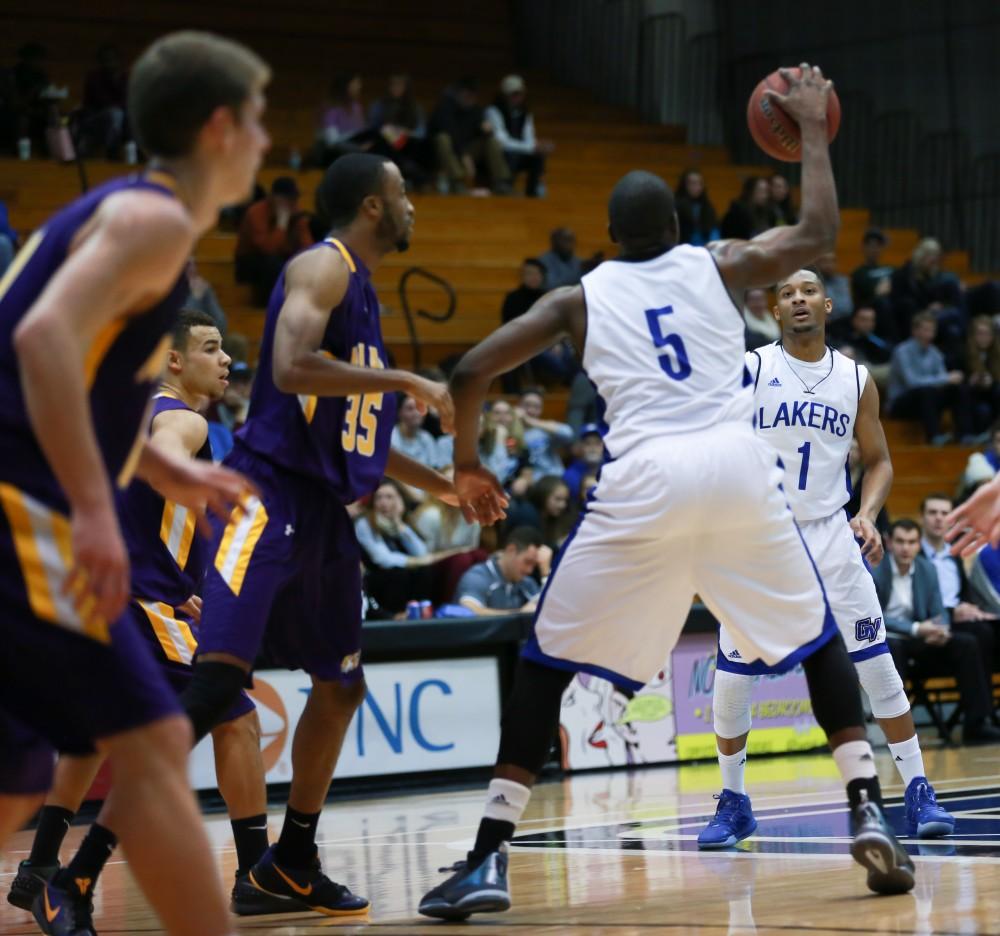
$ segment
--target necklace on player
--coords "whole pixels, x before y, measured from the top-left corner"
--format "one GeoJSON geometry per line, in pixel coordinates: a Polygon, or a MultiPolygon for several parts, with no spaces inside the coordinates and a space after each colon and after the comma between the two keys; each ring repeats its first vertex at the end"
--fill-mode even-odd
{"type": "Polygon", "coordinates": [[[804,393],[808,395],[814,395],[816,388],[826,380],[831,375],[834,365],[834,361],[832,351],[830,354],[830,365],[826,374],[818,381],[810,387],[790,362],[784,350],[783,345],[779,344],[782,355],[788,368],[803,386],[804,393]]]}

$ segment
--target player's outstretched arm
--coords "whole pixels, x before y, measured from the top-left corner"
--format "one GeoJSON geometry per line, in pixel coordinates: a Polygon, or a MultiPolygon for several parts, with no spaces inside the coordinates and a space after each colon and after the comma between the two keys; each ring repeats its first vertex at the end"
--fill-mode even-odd
{"type": "Polygon", "coordinates": [[[820,68],[803,63],[800,78],[787,69],[781,70],[790,87],[785,96],[767,92],[800,126],[802,141],[801,209],[798,224],[771,229],[750,241],[722,241],[710,246],[728,290],[737,296],[749,288],[770,286],[811,262],[835,246],[839,222],[838,204],[827,139],[827,102],[832,83],[824,78],[820,68]]]}
{"type": "Polygon", "coordinates": [[[67,586],[81,602],[88,591],[97,599],[96,611],[109,621],[119,616],[129,593],[128,560],[115,515],[111,488],[96,439],[88,402],[89,384],[100,361],[95,345],[100,333],[133,310],[149,307],[164,296],[179,275],[193,243],[193,230],[180,205],[153,193],[124,192],[108,198],[78,235],[67,258],[13,332],[26,406],[33,431],[71,507],[74,572],[67,586]]]}
{"type": "Polygon", "coordinates": [[[869,378],[859,401],[855,429],[864,471],[861,501],[858,514],[851,520],[851,526],[857,536],[862,539],[862,553],[873,565],[877,565],[883,557],[883,547],[880,535],[875,527],[875,520],[891,489],[893,478],[893,469],[885,435],[879,417],[879,394],[874,381],[869,378]]]}
{"type": "Polygon", "coordinates": [[[203,532],[210,536],[211,530],[207,523],[206,513],[210,512],[223,519],[227,519],[235,509],[243,505],[246,499],[255,493],[253,486],[242,475],[223,466],[167,451],[147,441],[142,450],[137,468],[137,475],[147,482],[165,498],[188,508],[195,512],[203,532]]]}
{"type": "Polygon", "coordinates": [[[338,251],[315,249],[299,255],[286,269],[286,298],[277,320],[274,339],[273,378],[277,389],[286,393],[339,397],[368,393],[403,392],[438,411],[444,431],[452,430],[453,407],[446,387],[405,371],[362,366],[334,359],[320,349],[332,309],[341,304],[347,291],[350,273],[342,256],[338,251]]]}
{"type": "Polygon", "coordinates": [[[493,496],[480,498],[475,504],[463,502],[456,491],[454,484],[443,474],[409,457],[394,448],[390,450],[385,472],[387,476],[407,486],[424,490],[446,503],[461,509],[467,521],[488,526],[504,518],[508,499],[501,485],[494,479],[493,496]]]}
{"type": "Polygon", "coordinates": [[[581,349],[585,333],[585,302],[582,286],[558,288],[546,294],[523,315],[501,327],[463,356],[452,374],[450,386],[455,405],[456,440],[455,447],[455,464],[462,468],[478,465],[479,418],[486,395],[494,379],[528,361],[565,337],[570,337],[581,349]]]}

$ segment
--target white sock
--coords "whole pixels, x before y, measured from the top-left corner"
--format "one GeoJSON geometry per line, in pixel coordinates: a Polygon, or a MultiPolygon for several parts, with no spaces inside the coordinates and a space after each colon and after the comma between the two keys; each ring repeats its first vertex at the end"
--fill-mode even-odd
{"type": "Polygon", "coordinates": [[[926,778],[918,736],[914,734],[911,738],[905,741],[888,745],[896,766],[904,782],[904,786],[908,786],[913,779],[917,777],[926,778]]]}
{"type": "Polygon", "coordinates": [[[833,756],[845,785],[856,779],[868,779],[876,776],[874,756],[869,742],[860,740],[842,744],[833,751],[833,756]]]}
{"type": "Polygon", "coordinates": [[[722,779],[722,785],[724,789],[728,789],[739,794],[746,794],[744,776],[747,757],[747,747],[745,744],[742,750],[729,756],[718,751],[718,758],[722,779]]]}
{"type": "Polygon", "coordinates": [[[530,798],[531,792],[530,788],[511,780],[501,779],[493,779],[489,783],[486,807],[484,811],[484,817],[507,822],[517,825],[521,818],[530,798]]]}

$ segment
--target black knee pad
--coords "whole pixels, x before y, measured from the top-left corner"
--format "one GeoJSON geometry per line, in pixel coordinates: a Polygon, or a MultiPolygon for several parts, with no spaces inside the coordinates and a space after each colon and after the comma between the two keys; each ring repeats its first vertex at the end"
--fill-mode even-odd
{"type": "Polygon", "coordinates": [[[181,704],[192,723],[196,744],[219,724],[238,698],[247,681],[247,673],[240,667],[229,663],[213,661],[199,662],[194,664],[191,680],[180,696],[181,704]]]}
{"type": "Polygon", "coordinates": [[[514,688],[503,713],[500,747],[496,763],[514,765],[537,775],[544,765],[558,727],[562,696],[574,673],[547,667],[521,657],[514,679],[514,688]]]}
{"type": "Polygon", "coordinates": [[[864,719],[858,677],[840,633],[803,661],[815,718],[828,737],[846,728],[863,727],[864,719]]]}

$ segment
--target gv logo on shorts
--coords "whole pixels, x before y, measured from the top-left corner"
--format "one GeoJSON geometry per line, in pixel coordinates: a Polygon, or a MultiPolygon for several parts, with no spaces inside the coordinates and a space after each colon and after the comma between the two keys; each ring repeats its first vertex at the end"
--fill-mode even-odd
{"type": "Polygon", "coordinates": [[[855,637],[858,642],[866,642],[873,643],[877,640],[882,623],[882,617],[873,618],[868,618],[857,621],[855,625],[855,637]]]}

